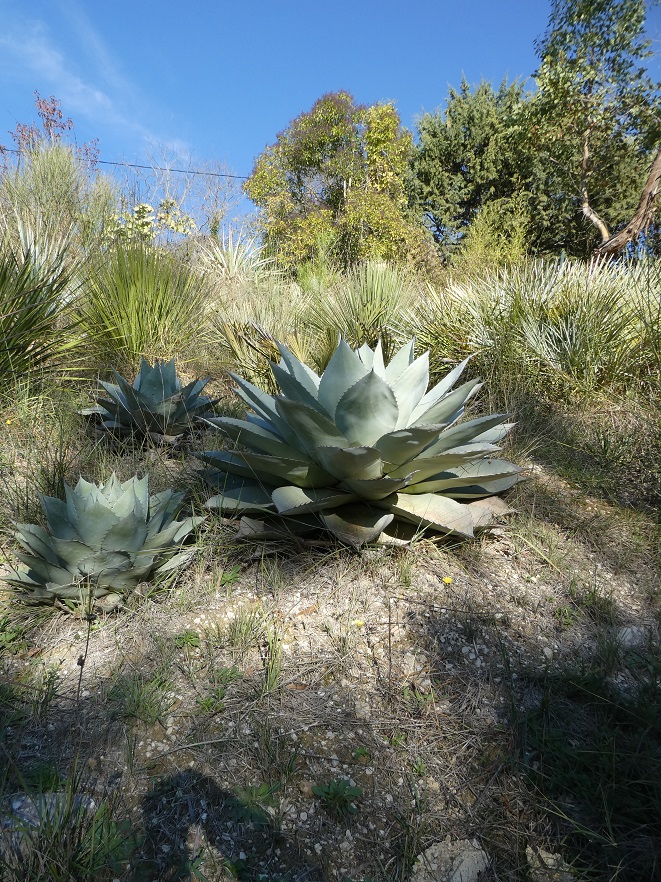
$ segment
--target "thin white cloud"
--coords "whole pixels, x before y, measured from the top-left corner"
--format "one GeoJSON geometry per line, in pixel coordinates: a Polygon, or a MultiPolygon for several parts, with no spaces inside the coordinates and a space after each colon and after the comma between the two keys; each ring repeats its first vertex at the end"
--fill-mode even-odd
{"type": "Polygon", "coordinates": [[[109,53],[82,15],[76,18],[77,51],[85,49],[93,60],[90,74],[83,77],[77,70],[78,64],[71,61],[55,43],[46,23],[40,20],[28,20],[16,15],[10,26],[0,33],[0,55],[4,56],[4,67],[11,70],[12,78],[24,80],[31,90],[36,80],[46,81],[48,89],[60,99],[67,113],[82,115],[92,123],[117,126],[138,135],[143,139],[154,139],[155,135],[142,124],[118,109],[118,102],[123,106],[136,104],[130,84],[119,74],[109,53]]]}
{"type": "Polygon", "coordinates": [[[127,96],[133,96],[135,91],[133,85],[121,72],[120,67],[102,38],[98,32],[93,26],[87,14],[78,3],[69,0],[60,4],[60,8],[64,16],[70,23],[79,40],[80,47],[92,62],[102,80],[116,92],[120,92],[127,96]]]}

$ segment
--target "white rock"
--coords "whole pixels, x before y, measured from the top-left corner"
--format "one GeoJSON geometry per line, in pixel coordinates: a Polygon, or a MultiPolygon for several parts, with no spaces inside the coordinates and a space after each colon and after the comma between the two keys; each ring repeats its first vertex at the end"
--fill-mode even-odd
{"type": "Polygon", "coordinates": [[[437,843],[431,846],[416,859],[411,878],[411,882],[478,882],[489,869],[489,860],[487,855],[475,841],[464,840],[452,841],[448,838],[443,842],[437,843]]]}
{"type": "Polygon", "coordinates": [[[615,636],[618,643],[622,648],[637,648],[642,646],[647,642],[648,632],[646,628],[641,626],[624,626],[616,629],[615,636]]]}
{"type": "Polygon", "coordinates": [[[573,882],[576,878],[569,866],[560,855],[550,853],[538,848],[534,850],[527,845],[526,853],[531,879],[535,882],[573,882]]]}

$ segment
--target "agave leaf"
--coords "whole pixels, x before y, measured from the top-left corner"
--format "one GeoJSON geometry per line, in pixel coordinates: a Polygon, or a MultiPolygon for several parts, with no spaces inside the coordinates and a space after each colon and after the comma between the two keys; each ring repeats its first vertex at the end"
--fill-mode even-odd
{"type": "Polygon", "coordinates": [[[295,486],[284,486],[273,490],[272,499],[279,514],[284,516],[311,513],[323,510],[327,510],[346,505],[356,500],[356,496],[345,491],[332,489],[326,490],[303,489],[295,486]]]}
{"type": "Polygon", "coordinates": [[[137,552],[143,547],[147,538],[148,530],[143,514],[142,518],[136,516],[123,518],[107,532],[103,540],[103,548],[107,550],[137,552]]]}
{"type": "MultiPolygon", "coordinates": [[[[118,413],[122,413],[126,415],[124,424],[129,426],[134,425],[138,427],[141,431],[146,432],[148,428],[146,420],[146,415],[143,408],[143,403],[140,398],[138,390],[136,389],[115,371],[114,373],[121,391],[116,398],[118,409],[118,413]]],[[[113,398],[110,385],[100,381],[100,383],[113,398]]]]}
{"type": "Polygon", "coordinates": [[[189,562],[196,553],[196,548],[194,547],[177,553],[169,557],[166,561],[156,568],[153,572],[158,574],[162,574],[166,572],[170,572],[183,566],[189,562]]]}
{"type": "Polygon", "coordinates": [[[31,589],[30,594],[37,595],[37,589],[44,585],[43,579],[35,579],[29,574],[33,571],[27,567],[23,567],[17,568],[11,565],[8,571],[3,571],[0,577],[3,581],[12,586],[24,589],[31,589]]]}
{"type": "Polygon", "coordinates": [[[53,582],[57,584],[66,584],[72,580],[72,573],[62,566],[56,566],[41,558],[34,555],[26,554],[19,552],[13,552],[15,556],[28,567],[27,576],[41,584],[45,584],[48,582],[53,582]]]}
{"type": "Polygon", "coordinates": [[[464,384],[457,389],[451,392],[425,410],[417,418],[418,408],[415,409],[411,417],[411,425],[428,425],[432,423],[444,424],[454,421],[461,412],[464,404],[468,399],[482,384],[477,378],[464,384]]]}
{"type": "Polygon", "coordinates": [[[487,443],[496,443],[501,440],[497,431],[490,437],[486,434],[493,429],[498,429],[506,418],[507,414],[496,414],[494,415],[486,416],[467,421],[448,429],[443,432],[435,443],[430,445],[421,455],[423,457],[434,456],[451,449],[472,442],[483,441],[487,443]]]}
{"type": "MultiPolygon", "coordinates": [[[[490,459],[484,460],[454,469],[450,469],[432,476],[428,480],[414,484],[407,488],[406,493],[443,493],[454,496],[462,488],[470,488],[476,485],[484,487],[493,482],[503,479],[512,480],[501,489],[507,489],[519,480],[520,469],[511,463],[503,460],[490,459]]],[[[468,495],[481,495],[486,496],[501,490],[473,494],[472,489],[468,495]]]]}
{"type": "Polygon", "coordinates": [[[474,437],[473,441],[478,442],[492,443],[498,445],[509,433],[515,426],[516,422],[506,422],[496,426],[486,431],[482,432],[478,435],[474,437]]]}
{"type": "Polygon", "coordinates": [[[316,459],[325,470],[339,480],[351,478],[362,479],[372,479],[381,477],[383,473],[383,464],[377,449],[369,447],[349,447],[345,448],[331,447],[318,447],[315,453],[316,459]]]}
{"type": "MultiPolygon", "coordinates": [[[[135,479],[131,479],[127,482],[121,483],[114,470],[108,481],[104,484],[97,485],[93,483],[88,484],[89,491],[86,495],[87,497],[97,499],[101,497],[111,502],[117,498],[121,492],[132,485],[135,479]]],[[[79,480],[78,484],[82,483],[79,480]]]]}
{"type": "Polygon", "coordinates": [[[209,424],[219,429],[235,441],[257,451],[286,458],[300,458],[301,451],[284,442],[278,435],[260,425],[251,422],[225,417],[218,417],[204,420],[209,424]]]}
{"type": "Polygon", "coordinates": [[[295,434],[296,438],[295,446],[312,458],[318,447],[346,447],[350,446],[347,438],[329,418],[309,406],[280,397],[275,400],[275,405],[279,414],[288,424],[295,434]]]}
{"type": "Polygon", "coordinates": [[[284,483],[292,483],[302,487],[331,486],[335,481],[328,473],[315,463],[303,460],[292,460],[264,455],[249,453],[216,451],[194,454],[199,458],[219,469],[237,475],[255,479],[274,486],[279,486],[284,483]]]}
{"type": "Polygon", "coordinates": [[[207,500],[205,508],[216,508],[229,513],[239,513],[262,512],[274,509],[274,505],[269,491],[256,481],[231,475],[223,474],[218,476],[221,481],[221,492],[207,500]]]}
{"type": "Polygon", "coordinates": [[[302,362],[283,344],[277,343],[278,348],[286,369],[293,376],[303,385],[316,400],[318,397],[318,390],[320,382],[320,377],[308,366],[302,362]]]}
{"type": "Polygon", "coordinates": [[[396,352],[387,365],[385,379],[391,385],[408,366],[412,364],[414,360],[415,338],[413,338],[396,352]]]}
{"type": "Polygon", "coordinates": [[[467,506],[471,511],[474,523],[474,530],[476,531],[484,529],[492,523],[494,518],[508,514],[513,511],[504,500],[497,496],[492,496],[468,503],[467,506]]]}
{"type": "Polygon", "coordinates": [[[402,465],[411,461],[417,456],[439,435],[443,427],[439,425],[431,425],[400,429],[382,436],[375,444],[375,448],[379,450],[384,461],[390,467],[402,465]]]}
{"type": "Polygon", "coordinates": [[[408,426],[413,411],[424,395],[429,381],[429,353],[426,352],[403,370],[395,380],[389,382],[398,404],[399,416],[396,428],[400,429],[408,426]]]}
{"type": "Polygon", "coordinates": [[[167,525],[147,536],[142,546],[137,550],[141,553],[148,552],[155,554],[166,550],[174,545],[178,544],[176,537],[179,531],[181,523],[177,521],[171,521],[167,525]]]}
{"type": "Polygon", "coordinates": [[[426,393],[416,406],[411,416],[411,423],[415,422],[451,390],[463,372],[468,362],[472,357],[471,355],[452,370],[428,392],[426,393]]]}
{"type": "Polygon", "coordinates": [[[420,456],[389,473],[391,477],[396,478],[403,476],[406,471],[415,470],[415,483],[419,483],[431,476],[471,462],[477,459],[492,455],[500,450],[498,446],[487,444],[470,444],[462,447],[452,449],[432,457],[420,456]]]}
{"type": "Polygon", "coordinates": [[[73,539],[78,538],[78,534],[75,528],[69,521],[69,509],[67,503],[60,499],[55,497],[47,497],[40,493],[40,499],[46,518],[48,529],[52,535],[62,539],[73,539]]]}
{"type": "Polygon", "coordinates": [[[206,520],[206,516],[192,516],[182,521],[178,522],[178,528],[174,538],[175,544],[180,544],[189,534],[206,520]]]}
{"type": "Polygon", "coordinates": [[[299,402],[319,411],[324,412],[318,401],[316,391],[310,392],[307,386],[300,382],[297,378],[281,367],[273,362],[269,362],[271,367],[272,373],[282,392],[289,400],[299,402]]]}
{"type": "Polygon", "coordinates": [[[360,498],[368,501],[379,500],[391,495],[409,484],[414,474],[412,473],[397,479],[386,476],[370,480],[350,479],[344,479],[343,484],[352,491],[360,498]]]}
{"type": "Polygon", "coordinates": [[[395,519],[392,513],[386,513],[363,504],[353,504],[343,507],[341,511],[321,512],[320,517],[325,527],[341,541],[352,546],[357,549],[364,544],[375,540],[384,529],[395,519]]]}
{"type": "MultiPolygon", "coordinates": [[[[344,340],[341,339],[320,379],[318,394],[318,402],[331,419],[335,419],[337,404],[350,387],[368,374],[369,370],[358,355],[354,352],[344,340]]],[[[373,353],[369,351],[373,358],[373,353]]]]}
{"type": "Polygon", "coordinates": [[[275,431],[281,435],[284,440],[295,446],[296,438],[295,433],[290,428],[285,420],[281,418],[276,409],[275,398],[234,373],[229,373],[239,388],[235,390],[237,395],[263,419],[272,426],[275,431]]]}
{"type": "Polygon", "coordinates": [[[379,339],[375,348],[372,363],[372,369],[376,375],[385,381],[386,379],[386,370],[384,362],[381,340],[379,339]]]}
{"type": "Polygon", "coordinates": [[[487,480],[480,480],[471,485],[467,484],[447,490],[446,494],[457,500],[474,499],[480,499],[505,492],[521,480],[519,473],[502,476],[487,480]]]}
{"type": "Polygon", "coordinates": [[[366,342],[356,351],[356,354],[368,371],[373,368],[374,352],[366,342]]]}
{"type": "Polygon", "coordinates": [[[397,401],[390,386],[372,371],[348,389],[339,401],[335,413],[335,423],[351,443],[362,446],[372,446],[385,434],[392,432],[396,427],[399,413],[397,401]]]}
{"type": "MultiPolygon", "coordinates": [[[[137,496],[133,486],[129,486],[121,491],[115,499],[111,500],[109,506],[116,517],[123,519],[137,517],[142,507],[141,501],[137,496]]],[[[142,513],[143,519],[146,515],[146,507],[142,513]]]]}
{"type": "Polygon", "coordinates": [[[207,407],[212,407],[217,401],[200,394],[210,381],[210,377],[194,379],[180,390],[182,398],[188,401],[189,410],[194,407],[198,408],[202,406],[207,407]]]}
{"type": "Polygon", "coordinates": [[[183,501],[184,496],[184,492],[175,492],[170,489],[168,489],[151,497],[148,502],[149,508],[147,522],[148,529],[147,536],[148,540],[166,526],[173,520],[183,501]]]}
{"type": "Polygon", "coordinates": [[[61,566],[62,562],[58,557],[52,546],[51,538],[43,528],[37,525],[19,523],[15,525],[16,529],[14,535],[26,551],[38,557],[42,557],[51,564],[57,566],[61,566]]]}
{"type": "Polygon", "coordinates": [[[176,376],[175,362],[172,358],[167,364],[157,360],[152,368],[143,356],[140,370],[135,380],[134,386],[138,389],[144,399],[155,403],[171,396],[181,389],[181,385],[176,376]]]}
{"type": "Polygon", "coordinates": [[[293,536],[301,536],[320,529],[321,524],[316,515],[293,517],[268,517],[262,520],[254,519],[242,516],[236,538],[250,540],[257,538],[261,540],[280,540],[289,538],[293,536]]]}
{"type": "Polygon", "coordinates": [[[410,495],[398,492],[392,500],[388,499],[383,502],[389,504],[389,510],[403,519],[422,527],[431,527],[439,531],[457,534],[466,537],[472,537],[474,532],[472,515],[466,506],[446,497],[430,493],[415,495],[410,495]]]}
{"type": "MultiPolygon", "coordinates": [[[[150,510],[150,502],[148,482],[148,475],[144,475],[142,479],[134,478],[130,482],[126,482],[121,486],[124,488],[131,484],[137,503],[136,512],[141,518],[146,518],[150,510]]],[[[155,498],[158,499],[160,494],[157,494],[155,498]]]]}

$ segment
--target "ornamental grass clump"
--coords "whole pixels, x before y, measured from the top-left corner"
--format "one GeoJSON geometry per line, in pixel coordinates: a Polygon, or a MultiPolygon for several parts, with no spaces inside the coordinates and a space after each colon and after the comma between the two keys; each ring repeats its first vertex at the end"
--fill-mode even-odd
{"type": "Polygon", "coordinates": [[[280,343],[281,362],[270,365],[281,394],[272,396],[233,373],[237,394],[250,408],[245,420],[219,417],[208,421],[244,448],[203,452],[196,455],[213,468],[205,475],[220,491],[205,504],[226,513],[261,516],[260,523],[249,522],[247,530],[268,535],[275,517],[286,519],[294,533],[324,527],[342,541],[356,547],[375,540],[396,518],[414,526],[470,537],[490,523],[494,514],[508,509],[495,495],[507,490],[519,479],[518,467],[494,456],[502,449],[498,445],[513,425],[503,413],[458,422],[481,384],[477,378],[454,388],[466,364],[465,360],[428,392],[429,354],[414,358],[414,340],[404,345],[385,366],[381,345],[353,350],[341,339],[325,371],[319,376],[280,343]]]}
{"type": "Polygon", "coordinates": [[[184,387],[176,372],[174,359],[166,363],[156,360],[153,368],[143,356],[140,369],[132,385],[114,370],[117,385],[99,381],[109,397],[97,399],[97,406],[81,411],[86,415],[100,415],[104,429],[120,434],[133,434],[160,439],[174,440],[190,430],[194,422],[214,415],[212,409],[216,401],[200,394],[210,379],[197,379],[184,387]]]}
{"type": "Polygon", "coordinates": [[[23,565],[1,575],[5,582],[17,588],[26,600],[40,602],[63,600],[84,600],[91,595],[105,609],[115,606],[141,583],[154,576],[182,567],[194,553],[192,549],[181,550],[182,542],[204,518],[190,517],[182,521],[174,520],[185,496],[169,489],[149,497],[148,475],[121,483],[114,472],[107,483],[96,485],[81,478],[73,489],[65,484],[66,500],[41,495],[42,506],[46,517],[47,529],[34,524],[15,524],[14,535],[23,549],[14,553],[23,565]]]}

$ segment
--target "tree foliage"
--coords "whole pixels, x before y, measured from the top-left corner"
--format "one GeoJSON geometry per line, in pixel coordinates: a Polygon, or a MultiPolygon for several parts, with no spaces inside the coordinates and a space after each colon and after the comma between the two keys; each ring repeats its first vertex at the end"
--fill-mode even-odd
{"type": "Polygon", "coordinates": [[[649,41],[645,39],[645,0],[552,0],[548,30],[536,46],[541,65],[536,74],[538,92],[531,104],[531,137],[545,157],[557,169],[554,177],[563,193],[595,228],[581,237],[594,243],[597,230],[602,242],[609,237],[611,229],[627,221],[635,209],[649,164],[661,137],[660,98],[659,85],[652,82],[643,63],[650,56],[649,41]]]}
{"type": "Polygon", "coordinates": [[[516,114],[525,98],[522,87],[518,83],[508,84],[504,81],[496,91],[490,83],[483,82],[473,90],[464,78],[459,89],[450,88],[445,111],[424,114],[418,123],[419,143],[414,162],[416,200],[437,240],[447,247],[459,241],[484,205],[509,199],[522,185],[521,177],[525,164],[522,146],[513,127],[516,114]]]}
{"type": "Polygon", "coordinates": [[[650,79],[644,67],[649,45],[645,39],[645,0],[552,0],[548,30],[535,46],[541,63],[536,75],[536,91],[525,92],[520,84],[502,83],[498,90],[484,82],[472,90],[467,81],[449,92],[445,109],[421,117],[418,127],[419,138],[413,165],[413,203],[420,207],[433,234],[449,254],[460,244],[462,252],[477,245],[493,259],[519,251],[520,246],[533,253],[560,252],[585,256],[612,230],[628,222],[637,206],[648,169],[661,136],[659,89],[650,79]]]}
{"type": "Polygon", "coordinates": [[[245,185],[245,192],[261,210],[261,225],[266,244],[275,250],[282,264],[292,267],[302,261],[313,259],[320,249],[329,250],[345,265],[368,258],[400,262],[412,255],[421,260],[425,252],[426,236],[420,225],[409,218],[406,181],[413,144],[411,135],[401,128],[399,117],[392,103],[358,106],[348,92],[327,93],[316,101],[311,110],[298,116],[257,159],[252,173],[245,185]]]}

